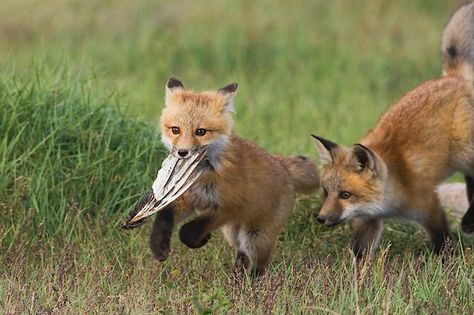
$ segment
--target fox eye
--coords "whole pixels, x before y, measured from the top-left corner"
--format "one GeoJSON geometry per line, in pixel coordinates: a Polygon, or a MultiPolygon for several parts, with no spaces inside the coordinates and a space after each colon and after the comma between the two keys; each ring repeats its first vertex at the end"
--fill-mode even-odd
{"type": "Polygon", "coordinates": [[[179,134],[180,132],[180,128],[175,126],[173,126],[172,128],[171,126],[172,133],[175,134],[179,134]]]}
{"type": "Polygon", "coordinates": [[[343,191],[339,193],[339,198],[344,199],[349,199],[352,195],[353,194],[347,191],[343,191]]]}
{"type": "Polygon", "coordinates": [[[207,130],[203,128],[198,128],[197,130],[196,128],[195,134],[198,136],[204,136],[206,134],[207,130]]]}

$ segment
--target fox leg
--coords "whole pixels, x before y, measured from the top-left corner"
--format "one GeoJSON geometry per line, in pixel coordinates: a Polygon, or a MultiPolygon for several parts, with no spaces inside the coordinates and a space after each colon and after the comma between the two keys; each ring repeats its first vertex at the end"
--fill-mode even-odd
{"type": "Polygon", "coordinates": [[[189,222],[183,225],[180,230],[179,235],[181,241],[186,245],[191,248],[199,248],[203,246],[208,242],[211,237],[211,232],[215,229],[223,225],[225,222],[226,217],[222,209],[212,209],[201,214],[197,217],[189,222]]]}
{"type": "Polygon", "coordinates": [[[221,229],[224,237],[229,244],[235,249],[236,253],[236,259],[234,265],[236,269],[241,270],[247,270],[250,266],[250,260],[248,256],[244,253],[240,247],[239,236],[239,232],[241,229],[239,225],[235,224],[225,224],[221,229]]]}
{"type": "Polygon", "coordinates": [[[252,229],[248,230],[237,225],[229,225],[224,226],[222,229],[224,236],[227,241],[236,251],[236,258],[234,266],[239,271],[247,271],[252,276],[257,276],[263,274],[264,270],[268,263],[271,250],[273,246],[265,244],[264,237],[260,236],[261,231],[257,229],[252,229]]]}
{"type": "Polygon", "coordinates": [[[240,229],[238,233],[239,247],[237,254],[237,259],[236,263],[241,265],[252,277],[257,277],[263,274],[269,262],[274,245],[278,234],[272,233],[267,233],[266,231],[255,228],[250,229],[240,229]]]}
{"type": "Polygon", "coordinates": [[[152,229],[149,242],[150,248],[155,258],[160,261],[164,261],[168,258],[170,250],[170,241],[174,225],[193,213],[186,207],[185,200],[179,199],[170,205],[157,213],[152,229]]]}
{"type": "Polygon", "coordinates": [[[472,200],[467,211],[464,215],[461,222],[461,226],[462,230],[466,233],[470,233],[474,232],[474,203],[472,200]]]}
{"type": "Polygon", "coordinates": [[[250,270],[251,263],[249,258],[243,251],[239,250],[237,250],[237,253],[235,263],[234,265],[237,270],[241,271],[245,271],[250,270]]]}
{"type": "Polygon", "coordinates": [[[431,210],[424,213],[429,213],[429,217],[428,217],[422,222],[421,222],[429,234],[433,245],[433,249],[434,253],[439,254],[443,250],[446,240],[450,239],[450,234],[445,214],[440,205],[438,200],[436,196],[433,196],[434,200],[431,206],[431,210]]]}
{"type": "Polygon", "coordinates": [[[263,275],[269,263],[272,251],[276,241],[276,236],[272,237],[267,235],[263,235],[258,237],[254,240],[255,244],[255,252],[250,256],[254,256],[253,257],[250,268],[252,277],[255,277],[263,275]]]}
{"type": "Polygon", "coordinates": [[[369,254],[373,254],[378,245],[381,235],[383,227],[383,221],[380,219],[365,219],[357,218],[352,220],[352,226],[353,240],[352,249],[355,256],[359,261],[365,253],[369,254]]]}
{"type": "Polygon", "coordinates": [[[257,277],[263,275],[270,261],[273,249],[280,233],[287,221],[292,207],[294,203],[294,197],[293,192],[289,192],[281,196],[278,207],[274,208],[261,208],[262,213],[268,213],[265,217],[265,221],[257,220],[248,223],[244,228],[240,229],[238,234],[239,248],[239,252],[245,254],[248,260],[247,271],[252,277],[257,277]]]}
{"type": "Polygon", "coordinates": [[[474,178],[469,176],[470,175],[465,175],[465,179],[466,183],[468,199],[470,205],[467,211],[464,215],[461,222],[461,226],[462,230],[466,233],[470,233],[474,232],[474,202],[473,198],[474,192],[474,178]]]}
{"type": "Polygon", "coordinates": [[[471,202],[474,194],[474,178],[469,175],[465,174],[466,189],[467,193],[468,201],[471,202]]]}

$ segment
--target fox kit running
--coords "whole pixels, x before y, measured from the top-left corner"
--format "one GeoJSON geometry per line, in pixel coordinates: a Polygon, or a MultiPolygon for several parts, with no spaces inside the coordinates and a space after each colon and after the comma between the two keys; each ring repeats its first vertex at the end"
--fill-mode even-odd
{"type": "Polygon", "coordinates": [[[320,223],[330,226],[352,219],[353,235],[353,252],[359,258],[365,250],[370,251],[376,247],[381,234],[383,218],[399,217],[417,221],[428,231],[437,254],[442,249],[449,232],[444,213],[440,206],[435,190],[436,186],[456,170],[465,174],[469,190],[468,195],[471,205],[462,220],[462,228],[466,233],[474,232],[474,145],[474,97],[472,77],[474,60],[474,2],[460,8],[452,17],[443,34],[442,49],[443,78],[425,82],[403,97],[383,114],[377,124],[359,143],[347,148],[317,136],[313,136],[324,170],[322,181],[325,199],[317,219],[320,223]]]}
{"type": "Polygon", "coordinates": [[[183,225],[179,232],[180,240],[190,248],[198,248],[206,244],[214,230],[220,227],[227,242],[235,249],[237,256],[236,264],[255,275],[262,274],[269,260],[270,255],[279,234],[286,222],[294,202],[294,192],[311,193],[319,187],[319,177],[314,163],[302,156],[291,157],[273,156],[262,149],[232,134],[232,102],[237,89],[236,82],[218,90],[196,93],[185,89],[179,80],[171,78],[166,86],[166,104],[161,117],[162,140],[171,153],[184,158],[202,146],[207,146],[207,156],[203,161],[204,173],[184,194],[169,206],[158,213],[152,229],[150,240],[150,246],[155,258],[161,261],[168,257],[173,226],[194,213],[198,214],[196,218],[183,225]]]}

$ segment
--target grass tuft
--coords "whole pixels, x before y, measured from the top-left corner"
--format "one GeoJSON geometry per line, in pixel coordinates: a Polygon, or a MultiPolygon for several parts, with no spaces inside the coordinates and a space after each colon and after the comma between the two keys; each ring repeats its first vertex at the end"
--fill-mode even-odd
{"type": "Polygon", "coordinates": [[[3,201],[0,220],[7,224],[2,224],[0,234],[2,247],[10,248],[20,236],[33,242],[38,238],[46,238],[59,234],[70,240],[83,231],[81,226],[87,224],[116,224],[120,213],[123,217],[130,206],[147,189],[159,166],[164,153],[155,130],[145,123],[126,118],[117,106],[111,106],[82,92],[80,84],[71,83],[72,78],[60,73],[55,82],[36,81],[25,83],[17,81],[15,76],[0,78],[0,132],[2,136],[0,144],[0,189],[3,201]]]}

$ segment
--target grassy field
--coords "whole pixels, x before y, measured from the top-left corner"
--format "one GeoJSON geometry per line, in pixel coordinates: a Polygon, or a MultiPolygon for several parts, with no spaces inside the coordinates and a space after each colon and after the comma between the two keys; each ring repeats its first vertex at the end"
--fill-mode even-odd
{"type": "Polygon", "coordinates": [[[457,220],[450,220],[454,236],[453,254],[434,258],[428,252],[425,233],[415,224],[391,222],[386,225],[380,250],[374,258],[355,265],[349,250],[350,230],[347,225],[328,230],[313,220],[319,205],[319,195],[300,197],[279,241],[268,273],[256,282],[232,273],[233,254],[217,231],[203,249],[190,250],[173,237],[171,257],[164,263],[154,261],[148,249],[149,224],[137,230],[124,231],[119,228],[130,208],[149,187],[165,153],[160,144],[156,126],[163,103],[165,82],[173,74],[194,90],[217,88],[234,81],[239,83],[235,119],[236,133],[278,154],[306,154],[317,160],[309,135],[315,133],[345,144],[353,143],[372,127],[380,113],[415,85],[440,74],[439,39],[443,26],[460,1],[358,1],[182,1],[4,0],[0,9],[0,314],[74,314],[235,313],[338,313],[342,314],[435,313],[472,314],[474,293],[474,237],[460,234],[457,220]]]}

